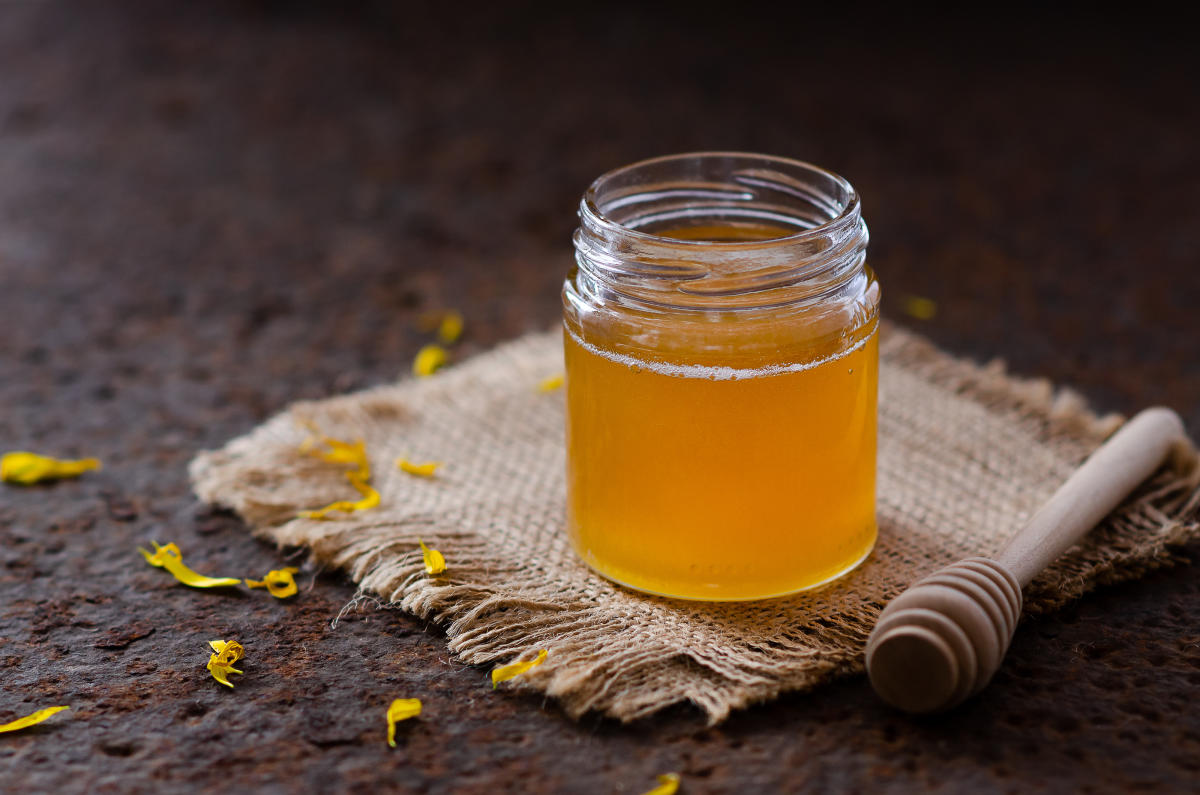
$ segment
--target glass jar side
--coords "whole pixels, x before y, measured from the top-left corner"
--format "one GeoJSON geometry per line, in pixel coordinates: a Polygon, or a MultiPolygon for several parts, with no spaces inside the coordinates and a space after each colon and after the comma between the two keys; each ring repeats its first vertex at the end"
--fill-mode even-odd
{"type": "Polygon", "coordinates": [[[787,160],[770,173],[760,157],[717,153],[714,163],[673,163],[618,178],[612,191],[603,177],[583,201],[575,267],[563,287],[567,377],[568,531],[578,555],[600,574],[640,590],[675,597],[710,600],[759,599],[815,587],[851,569],[868,554],[875,541],[875,412],[879,286],[865,262],[866,231],[854,192],[845,181],[814,169],[820,179],[807,194],[798,185],[808,166],[787,160]],[[837,193],[820,215],[808,198],[789,208],[779,195],[826,195],[837,193]],[[631,206],[638,211],[629,228],[613,220],[631,206]],[[739,178],[772,186],[767,192],[746,191],[739,178]],[[789,211],[795,233],[782,223],[789,211]]]}

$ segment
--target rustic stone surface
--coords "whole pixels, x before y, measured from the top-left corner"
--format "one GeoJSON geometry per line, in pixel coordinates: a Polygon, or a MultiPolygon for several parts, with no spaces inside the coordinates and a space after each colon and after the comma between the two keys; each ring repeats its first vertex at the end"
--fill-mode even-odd
{"type": "Polygon", "coordinates": [[[253,541],[236,519],[193,503],[184,467],[195,450],[219,445],[296,399],[324,396],[394,379],[425,339],[417,316],[452,304],[469,319],[460,356],[554,321],[578,193],[600,171],[643,156],[700,148],[739,148],[804,157],[846,174],[862,191],[888,311],[899,317],[905,293],[935,298],[938,316],[916,326],[949,349],[1078,386],[1104,411],[1168,403],[1200,430],[1196,254],[1200,241],[1199,126],[1184,41],[1153,40],[1129,22],[1061,39],[1068,22],[979,30],[898,19],[875,27],[654,17],[546,17],[504,9],[420,19],[370,3],[342,13],[318,4],[6,4],[0,30],[0,448],[102,457],[105,470],[56,485],[0,489],[0,721],[58,702],[73,710],[0,742],[5,785],[29,791],[146,791],[231,786],[268,791],[645,791],[661,771],[680,770],[688,792],[901,789],[1190,789],[1200,775],[1200,584],[1188,565],[1099,593],[1058,615],[1025,623],[993,687],[954,715],[915,722],[884,709],[860,679],[750,710],[711,730],[685,709],[628,728],[594,718],[575,725],[541,699],[491,693],[485,671],[448,660],[436,628],[363,602],[330,626],[354,592],[338,574],[304,571],[298,598],[186,590],[134,552],[151,538],[180,543],[193,567],[210,575],[253,576],[300,558],[253,541]],[[232,692],[207,676],[208,639],[237,638],[248,652],[232,692]],[[426,712],[386,748],[382,711],[394,696],[421,696],[426,712]]]}

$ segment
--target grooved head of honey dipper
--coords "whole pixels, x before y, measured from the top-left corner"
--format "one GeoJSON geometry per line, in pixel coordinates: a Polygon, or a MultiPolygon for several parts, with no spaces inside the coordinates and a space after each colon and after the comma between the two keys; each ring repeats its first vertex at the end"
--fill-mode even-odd
{"type": "Polygon", "coordinates": [[[867,653],[867,669],[873,688],[885,701],[895,707],[910,713],[924,713],[935,712],[950,706],[960,698],[960,677],[971,674],[962,670],[954,650],[939,634],[925,627],[910,624],[897,626],[873,637],[867,653]]]}
{"type": "Polygon", "coordinates": [[[986,558],[969,558],[934,572],[893,600],[883,611],[867,643],[866,662],[872,684],[883,700],[907,712],[926,713],[951,708],[986,686],[1001,663],[1021,611],[1020,584],[1004,565],[986,558]]]}

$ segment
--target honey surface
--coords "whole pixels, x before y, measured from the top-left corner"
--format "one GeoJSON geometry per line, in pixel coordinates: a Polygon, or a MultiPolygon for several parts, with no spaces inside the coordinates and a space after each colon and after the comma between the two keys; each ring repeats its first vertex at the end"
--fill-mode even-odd
{"type": "MultiPolygon", "coordinates": [[[[685,329],[672,341],[669,327],[657,329],[659,348],[673,351],[671,358],[633,356],[624,345],[608,345],[594,327],[584,341],[568,326],[565,341],[568,388],[568,528],[577,553],[600,574],[639,590],[685,598],[719,600],[766,598],[817,586],[849,570],[868,555],[875,541],[875,467],[878,336],[873,322],[833,346],[813,345],[811,358],[783,361],[764,355],[759,363],[737,355],[735,367],[710,367],[711,354],[688,356],[685,329]]],[[[751,335],[804,337],[805,327],[784,328],[768,322],[751,335]]]]}

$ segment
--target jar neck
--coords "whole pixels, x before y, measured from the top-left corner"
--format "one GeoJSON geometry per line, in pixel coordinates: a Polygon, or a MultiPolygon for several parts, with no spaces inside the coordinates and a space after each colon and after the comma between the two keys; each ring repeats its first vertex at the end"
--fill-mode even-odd
{"type": "Polygon", "coordinates": [[[814,303],[838,292],[863,271],[868,235],[857,193],[844,178],[801,161],[743,153],[703,152],[647,160],[604,174],[592,184],[579,205],[580,227],[574,232],[579,288],[645,306],[719,311],[767,308],[814,303]]]}

